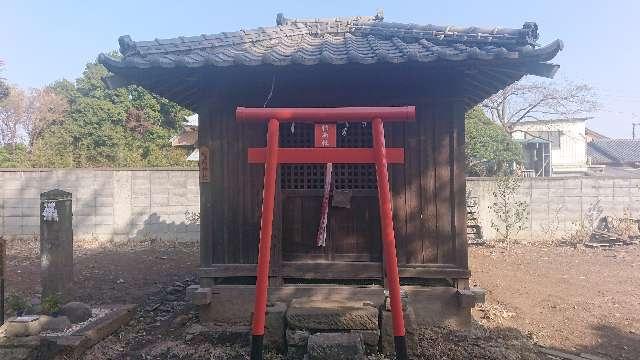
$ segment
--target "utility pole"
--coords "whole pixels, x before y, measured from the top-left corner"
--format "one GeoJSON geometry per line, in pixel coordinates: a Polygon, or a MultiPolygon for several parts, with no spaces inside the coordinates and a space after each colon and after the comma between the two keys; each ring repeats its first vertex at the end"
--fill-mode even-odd
{"type": "Polygon", "coordinates": [[[636,140],[636,126],[640,126],[640,123],[632,123],[632,139],[636,140]]]}

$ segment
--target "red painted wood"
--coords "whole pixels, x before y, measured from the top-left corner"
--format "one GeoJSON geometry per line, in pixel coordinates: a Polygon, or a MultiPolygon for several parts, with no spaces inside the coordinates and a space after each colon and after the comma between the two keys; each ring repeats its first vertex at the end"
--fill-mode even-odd
{"type": "Polygon", "coordinates": [[[315,124],[314,133],[314,146],[318,148],[334,148],[337,146],[336,125],[335,123],[333,124],[315,124]]]}
{"type": "MultiPolygon", "coordinates": [[[[374,150],[369,148],[279,148],[278,153],[278,163],[283,164],[299,163],[304,164],[346,163],[353,164],[371,164],[376,162],[375,157],[374,150]]],[[[264,163],[266,158],[267,150],[264,148],[248,148],[248,159],[249,163],[264,163]]],[[[400,148],[390,148],[385,150],[387,151],[387,162],[393,164],[400,164],[404,163],[404,149],[400,148]]]]}
{"type": "Polygon", "coordinates": [[[332,108],[250,108],[238,107],[236,110],[236,117],[237,121],[250,121],[265,122],[272,118],[275,118],[282,122],[288,122],[293,121],[303,123],[316,123],[323,122],[327,123],[346,122],[356,122],[369,121],[377,116],[386,122],[395,121],[415,121],[415,106],[405,106],[403,107],[354,107],[332,108]]]}
{"type": "Polygon", "coordinates": [[[277,167],[278,161],[279,123],[277,119],[271,119],[268,124],[267,139],[267,148],[268,157],[265,164],[265,171],[260,235],[256,285],[256,290],[252,328],[252,335],[264,335],[267,300],[269,265],[270,260],[272,229],[274,214],[274,209],[277,167]]]}
{"type": "Polygon", "coordinates": [[[405,336],[405,330],[400,290],[400,286],[395,237],[393,226],[393,217],[391,203],[391,197],[387,166],[384,132],[381,118],[373,118],[373,142],[376,160],[376,171],[378,183],[378,189],[380,209],[380,216],[382,231],[383,253],[391,303],[391,308],[394,336],[405,336]]]}

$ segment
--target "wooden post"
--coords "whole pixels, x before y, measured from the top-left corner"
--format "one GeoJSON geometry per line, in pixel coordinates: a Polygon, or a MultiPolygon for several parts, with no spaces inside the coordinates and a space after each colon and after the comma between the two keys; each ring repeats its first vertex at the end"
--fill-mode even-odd
{"type": "Polygon", "coordinates": [[[55,296],[64,303],[72,298],[73,280],[73,241],[72,218],[72,194],[58,189],[47,191],[40,194],[40,243],[41,275],[42,297],[55,296]]]}

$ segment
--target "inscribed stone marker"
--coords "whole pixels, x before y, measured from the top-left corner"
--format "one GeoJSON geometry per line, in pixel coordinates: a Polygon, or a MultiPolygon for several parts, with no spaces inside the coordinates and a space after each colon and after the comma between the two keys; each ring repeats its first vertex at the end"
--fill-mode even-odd
{"type": "Polygon", "coordinates": [[[60,301],[66,302],[72,298],[73,280],[73,240],[72,217],[72,194],[58,189],[47,191],[40,194],[40,245],[41,267],[41,284],[44,298],[51,295],[57,296],[60,301]]]}

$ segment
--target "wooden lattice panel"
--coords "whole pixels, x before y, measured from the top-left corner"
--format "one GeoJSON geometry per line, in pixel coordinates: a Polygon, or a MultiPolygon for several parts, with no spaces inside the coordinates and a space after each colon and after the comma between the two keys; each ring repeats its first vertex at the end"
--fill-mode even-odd
{"type": "Polygon", "coordinates": [[[281,172],[281,188],[287,190],[297,190],[320,189],[324,188],[325,165],[309,164],[280,164],[281,172]]]}
{"type": "Polygon", "coordinates": [[[314,146],[314,124],[298,123],[282,123],[279,130],[279,146],[283,148],[308,148],[314,146]]]}
{"type": "Polygon", "coordinates": [[[345,148],[372,148],[372,128],[370,123],[353,123],[349,124],[339,124],[337,128],[337,146],[345,148]]]}
{"type": "Polygon", "coordinates": [[[335,189],[344,190],[373,190],[377,189],[375,166],[367,164],[337,164],[333,166],[334,185],[335,189]]]}
{"type": "MultiPolygon", "coordinates": [[[[311,190],[324,188],[325,165],[321,164],[280,164],[281,174],[281,190],[311,190]]],[[[377,188],[376,181],[375,166],[371,164],[334,164],[333,171],[333,181],[335,189],[346,190],[373,190],[377,188]]],[[[337,129],[337,147],[344,148],[372,148],[372,132],[370,123],[365,124],[353,123],[351,124],[338,124],[337,129]]],[[[314,146],[314,128],[313,124],[296,123],[293,128],[289,122],[280,126],[280,147],[287,148],[309,148],[314,146]]]]}

